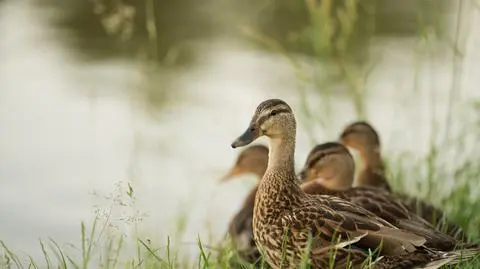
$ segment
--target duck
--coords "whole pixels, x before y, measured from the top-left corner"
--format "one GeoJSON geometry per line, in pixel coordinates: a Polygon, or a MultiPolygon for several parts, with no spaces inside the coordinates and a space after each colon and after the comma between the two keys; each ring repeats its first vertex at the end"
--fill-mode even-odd
{"type": "Polygon", "coordinates": [[[355,171],[355,163],[352,156],[346,147],[337,142],[328,142],[316,146],[311,150],[301,171],[299,176],[305,183],[301,186],[304,191],[311,194],[326,194],[340,197],[364,208],[387,221],[395,226],[424,237],[426,240],[425,246],[441,250],[453,250],[457,245],[461,243],[454,238],[437,230],[436,227],[421,217],[417,215],[404,204],[401,199],[389,191],[369,186],[362,186],[352,187],[355,171]]]}
{"type": "MultiPolygon", "coordinates": [[[[256,246],[253,237],[253,231],[252,227],[254,202],[258,186],[257,184],[249,193],[244,200],[241,208],[233,217],[230,221],[228,227],[228,233],[233,243],[235,249],[241,259],[251,264],[255,264],[261,260],[261,255],[256,246]]],[[[263,145],[255,145],[248,147],[239,154],[233,167],[221,178],[221,182],[226,182],[240,175],[249,174],[255,175],[258,179],[262,178],[266,170],[268,161],[268,148],[263,145]]]]}
{"type": "MultiPolygon", "coordinates": [[[[356,186],[370,186],[380,188],[392,193],[392,189],[385,175],[385,167],[382,161],[380,150],[380,139],[378,133],[371,124],[366,121],[356,121],[347,125],[339,136],[339,142],[346,146],[357,150],[360,154],[363,164],[356,182],[356,186]]],[[[447,219],[445,212],[433,205],[421,199],[402,193],[395,193],[409,209],[440,229],[458,240],[467,241],[468,237],[461,227],[447,219]]]]}
{"type": "Polygon", "coordinates": [[[260,137],[265,136],[269,139],[269,154],[267,168],[258,186],[255,196],[253,219],[252,225],[255,243],[271,268],[298,268],[305,261],[314,268],[325,268],[325,264],[332,268],[345,268],[346,264],[353,268],[362,268],[373,252],[380,258],[375,260],[375,268],[436,268],[432,264],[451,264],[470,257],[478,253],[477,249],[443,252],[429,249],[425,246],[426,238],[398,228],[364,208],[339,197],[328,195],[313,195],[305,193],[296,182],[296,176],[294,166],[294,157],[296,138],[296,120],[291,107],[282,99],[268,99],[258,105],[246,130],[231,144],[232,148],[245,147],[260,137]]]}
{"type": "Polygon", "coordinates": [[[346,126],[340,136],[339,141],[345,146],[353,148],[359,152],[362,160],[362,167],[354,185],[361,186],[373,186],[381,188],[391,192],[392,190],[391,186],[387,180],[385,174],[385,166],[380,155],[380,142],[379,135],[373,127],[365,121],[357,121],[346,126]]]}
{"type": "MultiPolygon", "coordinates": [[[[252,227],[254,203],[256,192],[258,187],[258,183],[246,196],[240,209],[231,219],[228,226],[228,233],[233,243],[234,248],[241,259],[246,262],[252,264],[256,264],[261,261],[261,255],[256,246],[253,237],[253,231],[252,227]]],[[[243,175],[250,174],[255,176],[259,182],[267,169],[268,159],[268,147],[259,144],[247,147],[238,155],[234,164],[225,175],[220,178],[220,182],[226,182],[243,175]]]]}
{"type": "MultiPolygon", "coordinates": [[[[346,147],[336,142],[327,142],[314,147],[308,155],[304,166],[297,177],[304,182],[300,187],[305,192],[311,194],[325,194],[339,197],[359,205],[392,224],[403,228],[411,232],[426,237],[426,246],[441,250],[452,250],[460,243],[455,239],[438,231],[434,226],[409,210],[407,206],[403,204],[401,200],[392,193],[367,186],[352,187],[355,170],[355,163],[352,156],[346,147]]],[[[245,200],[241,210],[232,219],[229,226],[229,233],[238,251],[240,257],[250,263],[254,263],[259,260],[260,255],[253,240],[252,224],[254,199],[258,187],[254,187],[245,200]]],[[[235,164],[224,178],[230,179],[234,176],[249,173],[255,174],[260,180],[266,170],[268,162],[268,148],[262,145],[254,145],[241,152],[235,164]]]]}

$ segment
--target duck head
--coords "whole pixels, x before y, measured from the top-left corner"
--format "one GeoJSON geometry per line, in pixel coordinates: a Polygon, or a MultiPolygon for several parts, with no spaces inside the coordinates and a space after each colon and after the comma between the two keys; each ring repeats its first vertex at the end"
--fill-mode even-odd
{"type": "Polygon", "coordinates": [[[334,142],[330,142],[318,145],[312,149],[308,156],[304,166],[299,175],[299,177],[303,182],[315,181],[327,188],[333,190],[345,190],[351,188],[353,183],[355,170],[355,164],[352,156],[346,148],[342,144],[334,142]]]}
{"type": "Polygon", "coordinates": [[[289,138],[293,135],[293,139],[294,139],[296,127],[296,122],[292,110],[288,104],[282,100],[278,99],[270,99],[263,102],[258,105],[248,127],[245,132],[236,139],[231,145],[234,148],[245,146],[251,143],[258,138],[262,136],[266,136],[271,139],[284,139],[289,138]]]}
{"type": "Polygon", "coordinates": [[[251,173],[256,175],[261,179],[267,168],[268,162],[268,147],[261,145],[254,145],[249,147],[248,147],[239,154],[236,161],[234,165],[221,179],[221,181],[227,181],[237,176],[251,173]]]}
{"type": "Polygon", "coordinates": [[[368,123],[364,121],[358,121],[352,123],[347,126],[341,134],[339,139],[341,143],[348,147],[358,150],[361,152],[372,150],[378,150],[380,146],[380,142],[379,137],[377,133],[373,127],[368,123]]]}

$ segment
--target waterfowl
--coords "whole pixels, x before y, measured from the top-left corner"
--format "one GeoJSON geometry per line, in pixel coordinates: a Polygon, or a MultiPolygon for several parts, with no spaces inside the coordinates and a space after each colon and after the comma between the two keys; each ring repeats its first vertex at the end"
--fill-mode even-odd
{"type": "Polygon", "coordinates": [[[380,155],[380,139],[375,129],[371,125],[364,121],[357,121],[347,126],[340,135],[340,142],[346,146],[358,150],[362,159],[362,168],[355,183],[359,186],[373,186],[381,188],[391,192],[391,187],[384,174],[385,172],[385,168],[380,155]]]}
{"type": "Polygon", "coordinates": [[[426,240],[425,246],[441,250],[451,250],[455,248],[458,242],[453,238],[438,231],[433,225],[414,213],[405,206],[400,199],[393,194],[385,190],[367,186],[351,187],[353,182],[355,170],[355,164],[353,158],[347,149],[342,144],[334,142],[329,142],[317,146],[312,149],[307,158],[304,167],[300,173],[300,177],[305,181],[301,188],[306,192],[312,194],[326,194],[336,196],[349,201],[366,209],[397,227],[424,237],[426,240]]]}
{"type": "Polygon", "coordinates": [[[230,180],[236,176],[250,173],[256,175],[259,179],[263,176],[267,167],[268,161],[268,148],[263,145],[253,145],[248,147],[239,154],[233,167],[222,177],[221,181],[226,181],[230,180]]]}
{"type": "MultiPolygon", "coordinates": [[[[357,186],[371,186],[381,188],[391,192],[391,188],[385,176],[385,169],[381,159],[380,148],[380,141],[379,136],[375,129],[368,123],[364,121],[358,121],[350,124],[344,129],[340,136],[340,142],[345,145],[359,151],[362,159],[363,166],[357,179],[357,186]]],[[[457,239],[463,240],[467,238],[461,227],[454,223],[447,221],[444,212],[431,204],[412,196],[397,193],[397,195],[410,210],[434,225],[438,226],[448,234],[457,239]]]]}
{"type": "MultiPolygon", "coordinates": [[[[394,261],[407,260],[413,262],[404,268],[421,267],[428,266],[431,262],[450,263],[460,255],[454,252],[444,253],[436,251],[429,251],[423,246],[426,240],[422,237],[397,228],[369,211],[359,206],[340,198],[327,195],[311,195],[304,193],[296,182],[294,167],[294,157],[296,133],[296,121],[290,106],[280,99],[269,99],[259,104],[246,131],[231,144],[232,148],[245,146],[262,136],[269,137],[269,156],[267,169],[259,185],[255,198],[253,220],[253,233],[256,244],[264,255],[267,262],[274,268],[298,268],[304,258],[306,249],[309,264],[316,268],[325,268],[325,264],[335,268],[344,268],[347,263],[354,268],[361,268],[371,251],[378,250],[378,254],[384,256],[376,262],[376,268],[403,268],[394,261]],[[419,255],[419,259],[408,258],[419,255]],[[339,254],[331,255],[331,250],[339,254]]],[[[466,257],[476,252],[472,250],[470,254],[461,253],[466,257]]]]}
{"type": "MultiPolygon", "coordinates": [[[[260,260],[261,256],[255,244],[253,237],[253,231],[252,226],[254,202],[258,185],[253,189],[252,189],[245,199],[241,208],[232,219],[229,224],[228,231],[238,255],[244,260],[250,263],[254,263],[260,260]]],[[[262,178],[267,167],[268,157],[268,147],[261,145],[255,145],[247,148],[239,154],[235,163],[235,164],[226,175],[222,177],[222,181],[226,181],[240,175],[250,173],[256,175],[260,179],[262,178]]]]}
{"type": "MultiPolygon", "coordinates": [[[[347,149],[339,143],[325,143],[315,147],[308,156],[307,161],[299,177],[299,178],[307,182],[301,185],[302,190],[311,194],[325,194],[334,195],[348,200],[368,209],[377,215],[392,223],[407,219],[406,223],[412,225],[417,233],[426,234],[427,242],[429,246],[444,250],[452,249],[456,244],[455,239],[434,232],[434,227],[421,221],[419,225],[407,210],[393,199],[388,192],[383,191],[379,194],[366,188],[350,190],[355,166],[353,159],[347,149]]],[[[257,186],[246,196],[242,207],[229,223],[228,232],[240,257],[247,262],[253,264],[260,260],[261,255],[256,246],[253,237],[252,223],[255,195],[257,190],[257,186]]],[[[247,148],[240,153],[234,165],[221,181],[226,181],[244,174],[254,174],[260,180],[265,172],[268,162],[268,148],[262,145],[254,145],[247,148]]]]}

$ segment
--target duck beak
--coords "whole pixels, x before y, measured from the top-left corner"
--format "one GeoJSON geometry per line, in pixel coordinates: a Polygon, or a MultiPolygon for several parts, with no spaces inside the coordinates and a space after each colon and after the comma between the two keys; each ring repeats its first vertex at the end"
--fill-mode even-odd
{"type": "Polygon", "coordinates": [[[251,126],[250,125],[248,129],[231,144],[231,147],[234,148],[245,146],[253,142],[258,136],[258,132],[257,132],[255,127],[251,126]]]}
{"type": "Polygon", "coordinates": [[[230,180],[234,178],[234,177],[239,175],[243,173],[242,172],[240,168],[236,166],[235,166],[227,173],[222,177],[221,176],[220,182],[225,182],[230,180]]]}

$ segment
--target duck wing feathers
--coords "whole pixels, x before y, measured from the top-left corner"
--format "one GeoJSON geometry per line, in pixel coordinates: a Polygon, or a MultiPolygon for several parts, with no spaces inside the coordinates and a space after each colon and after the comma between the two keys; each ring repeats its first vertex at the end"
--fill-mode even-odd
{"type": "Polygon", "coordinates": [[[315,182],[309,182],[302,185],[302,189],[307,193],[321,195],[331,195],[342,198],[355,204],[365,209],[396,227],[410,232],[423,237],[426,239],[426,246],[442,250],[450,250],[455,248],[457,241],[450,236],[441,233],[431,224],[419,216],[415,215],[398,197],[386,191],[377,188],[364,186],[354,188],[344,191],[335,191],[329,190],[315,182]]]}
{"type": "Polygon", "coordinates": [[[293,209],[289,212],[284,213],[281,217],[283,227],[291,227],[289,231],[293,237],[293,242],[297,243],[296,248],[304,249],[311,246],[312,256],[319,255],[323,255],[326,249],[330,249],[333,241],[340,245],[343,242],[348,242],[351,247],[367,252],[376,250],[379,245],[383,245],[379,253],[391,255],[404,254],[414,251],[416,246],[422,246],[425,242],[424,238],[408,232],[402,231],[385,221],[379,218],[372,213],[354,204],[337,197],[318,195],[310,196],[309,194],[302,205],[293,209]],[[312,238],[311,245],[308,245],[309,238],[312,238]],[[359,240],[350,241],[356,238],[359,240]]]}

